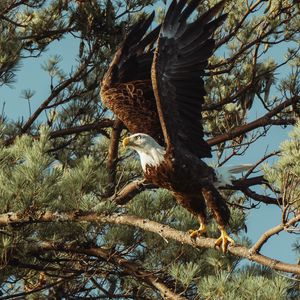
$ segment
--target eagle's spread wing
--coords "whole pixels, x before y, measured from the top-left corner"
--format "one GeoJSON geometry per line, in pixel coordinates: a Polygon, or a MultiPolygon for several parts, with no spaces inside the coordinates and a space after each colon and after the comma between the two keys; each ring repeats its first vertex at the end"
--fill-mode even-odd
{"type": "Polygon", "coordinates": [[[159,26],[146,35],[154,17],[154,12],[149,17],[136,23],[117,51],[102,81],[100,94],[102,102],[115,113],[115,114],[125,125],[132,133],[138,133],[140,132],[148,134],[154,138],[160,143],[163,143],[163,138],[151,82],[151,66],[153,58],[153,46],[157,39],[160,30],[159,26]]]}
{"type": "Polygon", "coordinates": [[[215,42],[211,36],[214,32],[222,23],[227,16],[223,15],[211,21],[224,5],[225,1],[219,3],[192,23],[188,24],[187,20],[198,6],[201,0],[193,0],[186,6],[186,0],[173,1],[166,14],[161,30],[152,66],[152,82],[160,120],[166,144],[169,150],[173,149],[175,151],[182,145],[191,152],[199,157],[211,157],[211,150],[208,144],[204,140],[204,136],[201,116],[202,106],[205,94],[204,83],[201,77],[208,63],[208,59],[213,53],[215,42]]]}
{"type": "Polygon", "coordinates": [[[157,27],[145,36],[147,31],[151,25],[154,18],[154,11],[149,17],[144,20],[141,20],[134,25],[122,44],[119,50],[120,54],[120,58],[118,63],[115,66],[117,70],[115,73],[114,82],[112,83],[123,83],[136,80],[142,80],[151,79],[151,66],[153,58],[153,46],[157,39],[160,30],[160,26],[157,27]]]}

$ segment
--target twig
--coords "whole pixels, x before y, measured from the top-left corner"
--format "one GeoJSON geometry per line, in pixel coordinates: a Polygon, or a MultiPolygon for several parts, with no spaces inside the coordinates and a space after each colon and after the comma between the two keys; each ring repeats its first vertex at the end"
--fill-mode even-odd
{"type": "Polygon", "coordinates": [[[96,47],[98,47],[97,42],[96,42],[94,47],[84,62],[78,69],[73,76],[61,83],[55,88],[52,91],[50,95],[38,108],[31,116],[24,125],[21,130],[21,133],[25,133],[39,116],[42,112],[56,96],[68,86],[72,83],[79,80],[82,76],[84,71],[87,67],[94,53],[96,47]]]}
{"type": "Polygon", "coordinates": [[[29,252],[38,253],[42,251],[59,251],[69,253],[75,253],[82,254],[90,256],[94,256],[105,260],[119,267],[122,267],[125,273],[129,275],[133,276],[158,290],[162,297],[167,299],[182,300],[186,300],[186,298],[179,295],[172,291],[164,282],[164,281],[152,272],[145,270],[142,266],[135,262],[127,260],[120,256],[116,252],[113,254],[108,250],[98,247],[93,247],[88,249],[77,247],[73,245],[57,244],[51,242],[43,241],[29,246],[29,252]]]}
{"type": "Polygon", "coordinates": [[[245,179],[250,175],[251,175],[255,168],[263,162],[271,157],[279,154],[281,152],[279,151],[275,151],[271,153],[270,153],[266,155],[265,155],[252,166],[246,173],[243,177],[245,179]]]}

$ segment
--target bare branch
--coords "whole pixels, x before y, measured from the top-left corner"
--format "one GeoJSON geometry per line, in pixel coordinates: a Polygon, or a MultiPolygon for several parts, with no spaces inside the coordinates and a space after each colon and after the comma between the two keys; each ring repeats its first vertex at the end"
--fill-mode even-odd
{"type": "Polygon", "coordinates": [[[299,214],[294,217],[295,218],[290,219],[287,223],[283,223],[276,226],[270,229],[264,233],[262,235],[258,240],[252,247],[250,250],[253,253],[258,253],[262,247],[273,235],[277,234],[282,231],[292,226],[298,222],[300,221],[300,214],[299,214]]]}
{"type": "Polygon", "coordinates": [[[280,104],[269,112],[267,113],[263,116],[247,124],[233,128],[231,131],[221,135],[212,138],[208,140],[209,145],[213,146],[219,144],[228,140],[231,140],[236,137],[246,133],[260,127],[270,125],[270,122],[272,122],[272,118],[289,106],[298,101],[299,101],[300,97],[299,96],[295,96],[292,98],[287,100],[280,104]]]}
{"type": "Polygon", "coordinates": [[[267,180],[262,176],[256,176],[258,177],[246,178],[248,179],[243,178],[235,181],[233,183],[233,187],[226,187],[222,189],[230,189],[239,190],[245,194],[246,196],[251,198],[256,201],[262,202],[266,204],[269,204],[278,205],[282,204],[282,199],[281,197],[277,198],[275,198],[265,195],[261,195],[251,190],[249,187],[252,186],[264,184],[268,185],[269,184],[267,180]]]}
{"type": "Polygon", "coordinates": [[[62,129],[54,131],[50,133],[50,137],[53,138],[62,137],[68,135],[77,134],[83,132],[88,132],[102,130],[100,129],[111,127],[113,126],[113,120],[109,119],[102,119],[102,120],[89,124],[62,129]]]}
{"type": "MultiPolygon", "coordinates": [[[[257,177],[245,178],[244,178],[236,180],[233,181],[233,188],[242,189],[240,188],[245,188],[256,185],[266,184],[269,182],[262,176],[255,176],[257,177]]],[[[228,189],[231,189],[231,187],[228,187],[228,189]]]]}
{"type": "Polygon", "coordinates": [[[241,191],[247,196],[253,199],[253,200],[261,202],[267,204],[271,204],[276,205],[278,206],[282,204],[282,198],[278,198],[278,199],[265,195],[262,195],[255,192],[248,188],[240,188],[240,192],[241,191]]]}

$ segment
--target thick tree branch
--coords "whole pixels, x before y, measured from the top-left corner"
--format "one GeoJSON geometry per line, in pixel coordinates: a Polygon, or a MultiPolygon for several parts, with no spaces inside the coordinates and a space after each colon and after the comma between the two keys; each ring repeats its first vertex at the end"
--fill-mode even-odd
{"type": "Polygon", "coordinates": [[[255,192],[248,188],[241,188],[240,191],[241,191],[248,197],[252,198],[253,200],[267,204],[270,204],[277,205],[277,206],[282,204],[282,199],[281,197],[277,198],[279,199],[271,197],[266,195],[262,195],[255,192]]]}
{"type": "Polygon", "coordinates": [[[272,118],[289,106],[295,103],[300,100],[300,96],[294,96],[294,97],[290,99],[285,101],[267,113],[263,116],[247,124],[233,128],[232,130],[224,134],[215,137],[208,140],[208,144],[212,146],[215,145],[219,144],[228,140],[232,140],[234,138],[253,130],[257,128],[265,126],[270,125],[270,122],[273,122],[272,118]]]}
{"type": "MultiPolygon", "coordinates": [[[[244,178],[236,180],[233,181],[233,187],[239,189],[252,186],[264,184],[268,183],[268,181],[262,176],[255,176],[257,177],[253,177],[244,179],[244,178]]],[[[230,187],[227,189],[231,189],[230,187]]]]}
{"type": "MultiPolygon", "coordinates": [[[[91,212],[87,212],[59,213],[55,213],[49,211],[38,214],[39,213],[34,214],[39,217],[34,218],[28,215],[22,216],[15,213],[0,214],[0,227],[11,225],[29,224],[47,222],[95,222],[115,224],[133,226],[159,235],[165,239],[171,239],[184,244],[190,245],[196,248],[201,248],[214,249],[216,239],[200,237],[195,240],[190,237],[187,233],[176,230],[167,225],[162,224],[135,216],[114,214],[110,215],[99,214],[91,212]]],[[[267,266],[274,270],[292,273],[296,274],[300,274],[300,265],[285,263],[260,254],[256,253],[245,247],[237,245],[235,246],[230,245],[227,251],[235,255],[256,262],[262,265],[267,266]]]]}
{"type": "Polygon", "coordinates": [[[262,202],[266,204],[269,204],[278,205],[282,204],[282,199],[281,197],[277,198],[274,198],[266,195],[262,195],[255,192],[248,187],[258,185],[264,184],[268,184],[268,181],[262,176],[256,176],[258,177],[254,177],[245,179],[244,178],[234,181],[232,187],[227,187],[224,189],[230,189],[239,190],[245,194],[246,196],[251,198],[256,201],[262,202]]]}

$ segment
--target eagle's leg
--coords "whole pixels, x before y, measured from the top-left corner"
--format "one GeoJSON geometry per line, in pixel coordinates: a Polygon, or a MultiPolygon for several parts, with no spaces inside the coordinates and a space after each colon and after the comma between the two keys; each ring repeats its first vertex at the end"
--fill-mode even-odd
{"type": "Polygon", "coordinates": [[[198,218],[200,225],[200,226],[198,230],[190,230],[188,231],[190,235],[191,238],[195,238],[202,235],[207,232],[206,221],[206,216],[204,212],[202,212],[198,214],[198,218]]]}
{"type": "Polygon", "coordinates": [[[218,225],[221,232],[220,237],[216,240],[215,245],[216,247],[220,247],[225,254],[229,244],[234,245],[235,243],[233,239],[229,236],[224,227],[229,223],[230,216],[230,212],[226,203],[223,198],[218,191],[214,186],[202,187],[202,193],[208,207],[211,211],[218,225]]]}
{"type": "Polygon", "coordinates": [[[223,253],[226,253],[227,249],[229,244],[234,245],[235,245],[235,241],[230,237],[226,231],[223,226],[220,226],[221,235],[220,236],[216,241],[214,246],[221,247],[223,253]]]}

